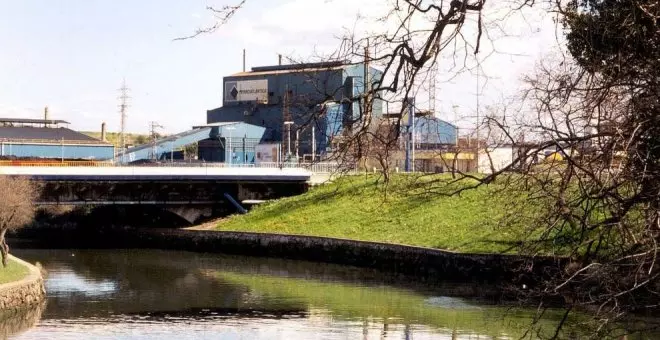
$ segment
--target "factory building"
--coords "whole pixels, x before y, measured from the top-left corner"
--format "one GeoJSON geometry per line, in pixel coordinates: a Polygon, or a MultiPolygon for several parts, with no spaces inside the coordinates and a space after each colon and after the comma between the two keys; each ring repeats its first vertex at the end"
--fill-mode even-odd
{"type": "Polygon", "coordinates": [[[476,167],[474,151],[468,150],[461,150],[458,146],[458,127],[436,117],[430,111],[418,111],[412,106],[404,110],[402,118],[400,112],[384,114],[377,122],[374,133],[381,136],[382,140],[387,141],[394,136],[398,136],[397,143],[391,144],[387,153],[379,152],[379,145],[375,146],[375,152],[367,157],[364,163],[364,168],[377,170],[383,168],[383,156],[387,156],[387,164],[390,169],[398,169],[402,171],[435,172],[446,172],[454,170],[467,172],[472,170],[476,167]],[[411,115],[410,110],[415,112],[411,115]]]}
{"type": "Polygon", "coordinates": [[[451,145],[456,145],[458,136],[458,128],[454,125],[445,121],[429,115],[423,115],[415,118],[414,129],[415,148],[418,150],[432,150],[445,149],[451,145]]]}
{"type": "MultiPolygon", "coordinates": [[[[178,150],[192,143],[197,143],[197,160],[204,162],[220,162],[236,164],[266,163],[288,161],[322,161],[328,159],[354,123],[364,116],[364,93],[382,79],[382,72],[364,64],[351,64],[336,62],[299,64],[255,67],[249,71],[237,73],[223,78],[222,107],[206,111],[207,125],[196,126],[191,130],[163,138],[148,144],[134,147],[119,154],[115,161],[126,163],[147,159],[155,160],[176,159],[178,150]]],[[[388,125],[385,130],[392,128],[392,123],[401,120],[398,145],[393,160],[396,167],[408,169],[407,148],[413,140],[417,151],[415,168],[422,171],[435,171],[444,160],[436,161],[438,152],[450,151],[457,144],[457,127],[437,118],[428,112],[418,112],[401,119],[383,112],[383,101],[376,95],[370,108],[371,126],[380,129],[382,124],[388,125]]],[[[369,161],[361,160],[360,164],[370,169],[369,161]]]]}
{"type": "Polygon", "coordinates": [[[0,159],[46,159],[69,160],[103,160],[112,159],[114,155],[114,146],[110,144],[64,127],[68,122],[61,120],[36,119],[0,118],[0,159]]]}
{"type": "MultiPolygon", "coordinates": [[[[259,136],[251,135],[246,138],[257,139],[262,143],[282,143],[286,154],[297,155],[301,158],[317,157],[332,152],[334,138],[340,134],[349,121],[361,116],[361,106],[358,99],[365,91],[365,78],[372,84],[381,80],[382,71],[360,64],[348,64],[335,62],[255,67],[248,71],[224,77],[223,103],[222,107],[207,111],[207,124],[239,122],[263,128],[263,135],[259,136]]],[[[375,117],[382,115],[382,100],[375,99],[371,114],[375,117]]]]}

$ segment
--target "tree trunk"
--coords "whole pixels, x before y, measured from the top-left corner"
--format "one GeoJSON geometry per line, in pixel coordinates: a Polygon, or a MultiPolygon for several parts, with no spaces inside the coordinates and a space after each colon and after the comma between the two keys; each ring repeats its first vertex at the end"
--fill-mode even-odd
{"type": "Polygon", "coordinates": [[[9,248],[6,242],[5,236],[8,229],[4,229],[0,231],[0,251],[2,263],[3,267],[7,267],[8,263],[8,260],[9,248]]]}

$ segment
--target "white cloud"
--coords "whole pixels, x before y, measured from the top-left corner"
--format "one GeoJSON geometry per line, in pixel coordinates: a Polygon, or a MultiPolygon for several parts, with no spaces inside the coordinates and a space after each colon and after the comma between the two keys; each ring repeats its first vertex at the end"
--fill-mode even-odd
{"type": "Polygon", "coordinates": [[[285,2],[270,2],[266,5],[258,2],[252,2],[261,6],[254,14],[254,8],[246,8],[251,15],[238,15],[217,32],[221,37],[241,42],[245,44],[262,46],[285,51],[311,51],[314,47],[324,49],[336,47],[336,37],[345,29],[353,29],[358,18],[373,17],[382,14],[385,7],[382,0],[362,0],[358,2],[351,0],[294,0],[285,2]]]}

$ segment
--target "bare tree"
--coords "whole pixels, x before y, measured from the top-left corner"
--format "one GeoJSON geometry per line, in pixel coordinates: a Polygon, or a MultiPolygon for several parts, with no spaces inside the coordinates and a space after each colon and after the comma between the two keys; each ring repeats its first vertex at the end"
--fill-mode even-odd
{"type": "MultiPolygon", "coordinates": [[[[530,207],[538,211],[528,230],[529,239],[521,242],[519,251],[528,255],[551,254],[569,257],[571,263],[563,272],[541,286],[521,292],[530,297],[565,299],[568,305],[565,321],[573,310],[593,309],[598,330],[604,330],[611,323],[640,310],[658,310],[660,287],[657,243],[660,239],[660,88],[658,71],[660,67],[660,8],[655,1],[608,1],[602,0],[530,1],[509,1],[512,13],[528,5],[550,4],[560,23],[566,30],[567,46],[559,60],[542,63],[526,80],[527,88],[516,108],[497,110],[486,116],[482,126],[488,131],[483,152],[490,169],[486,176],[454,169],[452,178],[438,177],[421,183],[429,188],[437,188],[437,184],[451,184],[451,190],[440,190],[437,194],[450,195],[498,181],[504,182],[512,192],[527,196],[530,207]],[[492,151],[506,144],[517,148],[507,164],[496,164],[492,151]],[[549,161],[542,161],[547,152],[553,154],[549,161]]],[[[351,99],[359,109],[351,118],[336,157],[360,159],[375,153],[385,166],[401,130],[394,130],[396,136],[375,132],[371,107],[376,100],[402,103],[415,95],[421,81],[433,66],[442,62],[466,65],[468,54],[479,52],[482,40],[489,35],[483,16],[485,0],[449,1],[395,0],[383,21],[384,31],[361,37],[349,31],[336,52],[325,59],[365,62],[379,66],[385,71],[382,79],[366,79],[364,94],[351,99]],[[474,24],[474,35],[466,35],[464,25],[474,24]],[[444,52],[455,58],[443,59],[444,52]]],[[[225,18],[234,14],[237,8],[227,6],[225,18]]],[[[399,119],[403,118],[406,105],[401,105],[399,119]]],[[[561,323],[554,337],[560,338],[561,323]]],[[[224,24],[224,19],[206,33],[224,24]]],[[[482,149],[482,140],[477,140],[477,149],[482,149]]]]}
{"type": "Polygon", "coordinates": [[[35,212],[34,201],[37,194],[36,186],[30,180],[23,178],[15,178],[7,176],[0,176],[0,197],[3,197],[0,201],[0,251],[3,266],[7,266],[9,250],[6,240],[6,235],[8,231],[18,229],[24,226],[32,220],[35,212]]]}

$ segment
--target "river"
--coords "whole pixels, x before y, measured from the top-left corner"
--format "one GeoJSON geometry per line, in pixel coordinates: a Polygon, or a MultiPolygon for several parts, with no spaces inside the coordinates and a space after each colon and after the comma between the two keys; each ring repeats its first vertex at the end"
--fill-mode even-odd
{"type": "MultiPolygon", "coordinates": [[[[49,272],[46,280],[47,300],[45,306],[35,314],[40,320],[30,327],[9,333],[9,339],[337,339],[518,339],[529,327],[536,310],[493,305],[485,299],[466,298],[488,290],[463,284],[424,285],[405,278],[393,277],[374,271],[350,267],[297,261],[156,250],[67,250],[17,249],[13,254],[33,263],[38,262],[49,272]]],[[[548,313],[539,326],[549,333],[561,315],[558,311],[548,313]]]]}

